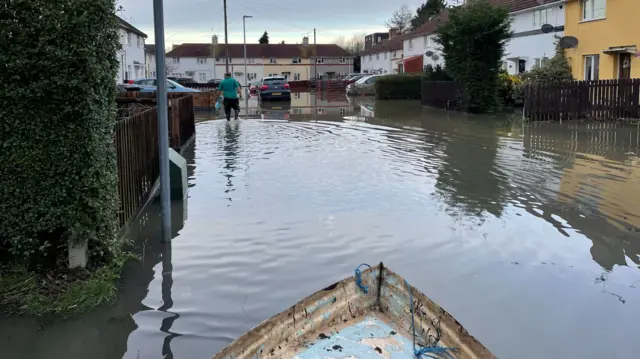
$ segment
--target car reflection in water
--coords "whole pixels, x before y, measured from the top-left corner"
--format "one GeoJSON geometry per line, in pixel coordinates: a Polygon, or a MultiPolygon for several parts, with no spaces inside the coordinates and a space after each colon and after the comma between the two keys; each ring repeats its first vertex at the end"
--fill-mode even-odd
{"type": "Polygon", "coordinates": [[[261,119],[266,120],[282,120],[286,121],[290,119],[291,103],[288,101],[283,101],[281,102],[264,102],[260,103],[260,109],[261,119]]]}

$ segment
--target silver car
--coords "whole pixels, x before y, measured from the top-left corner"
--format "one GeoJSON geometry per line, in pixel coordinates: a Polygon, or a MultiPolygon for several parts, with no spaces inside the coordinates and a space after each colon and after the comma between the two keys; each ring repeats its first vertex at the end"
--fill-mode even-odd
{"type": "Polygon", "coordinates": [[[378,78],[385,75],[369,75],[371,76],[366,76],[360,79],[354,83],[348,85],[346,91],[348,95],[375,95],[375,83],[378,78]]]}

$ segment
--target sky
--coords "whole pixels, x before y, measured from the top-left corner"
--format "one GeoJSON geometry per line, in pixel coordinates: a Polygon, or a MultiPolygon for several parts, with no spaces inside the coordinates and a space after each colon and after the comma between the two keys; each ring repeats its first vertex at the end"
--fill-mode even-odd
{"type": "MultiPolygon", "coordinates": [[[[243,43],[242,15],[250,15],[254,17],[246,20],[246,29],[247,43],[256,43],[265,30],[269,33],[270,43],[301,43],[304,36],[308,36],[313,43],[313,29],[316,28],[317,43],[331,43],[340,36],[347,37],[375,32],[387,31],[384,23],[394,11],[404,3],[384,0],[313,0],[227,0],[229,43],[243,43]]],[[[223,0],[164,0],[165,43],[168,49],[173,44],[192,42],[209,43],[213,34],[217,34],[220,42],[224,42],[223,0]]],[[[117,6],[122,6],[125,10],[117,14],[148,35],[147,44],[154,44],[153,17],[153,0],[117,0],[117,6]]],[[[407,0],[403,2],[414,10],[425,0],[407,0]]]]}

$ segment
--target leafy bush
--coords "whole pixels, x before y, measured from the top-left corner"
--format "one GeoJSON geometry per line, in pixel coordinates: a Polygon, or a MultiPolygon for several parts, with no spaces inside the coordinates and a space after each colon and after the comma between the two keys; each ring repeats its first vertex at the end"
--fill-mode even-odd
{"type": "Polygon", "coordinates": [[[441,65],[436,65],[435,67],[431,65],[427,65],[424,67],[425,77],[427,81],[452,81],[452,78],[441,65]]]}
{"type": "Polygon", "coordinates": [[[488,0],[477,0],[449,9],[449,16],[447,21],[439,26],[436,41],[441,46],[448,72],[458,84],[463,85],[463,101],[468,112],[485,112],[497,107],[499,103],[499,74],[501,70],[501,61],[505,53],[505,44],[511,36],[509,12],[506,8],[492,5],[488,0]]]}
{"type": "Polygon", "coordinates": [[[535,67],[528,72],[522,75],[525,83],[535,82],[550,83],[559,83],[569,81],[573,81],[572,70],[564,49],[560,47],[558,43],[556,43],[556,52],[552,58],[542,64],[542,66],[535,67]]]}
{"type": "Polygon", "coordinates": [[[516,100],[515,93],[519,87],[522,83],[522,79],[518,76],[514,75],[510,75],[507,71],[502,71],[499,75],[499,86],[498,88],[499,98],[503,106],[512,106],[519,105],[514,101],[516,100]]]}
{"type": "Polygon", "coordinates": [[[413,74],[400,74],[398,75],[394,75],[382,76],[378,78],[375,84],[375,89],[376,99],[381,100],[417,99],[421,99],[421,84],[422,76],[413,74]]]}
{"type": "Polygon", "coordinates": [[[115,151],[113,141],[115,118],[115,81],[118,65],[116,55],[119,45],[113,0],[13,0],[3,4],[0,31],[2,49],[0,53],[0,142],[3,146],[0,156],[0,247],[17,261],[43,269],[50,268],[63,264],[67,256],[67,246],[71,241],[88,243],[94,264],[106,260],[116,247],[117,181],[115,151]]]}

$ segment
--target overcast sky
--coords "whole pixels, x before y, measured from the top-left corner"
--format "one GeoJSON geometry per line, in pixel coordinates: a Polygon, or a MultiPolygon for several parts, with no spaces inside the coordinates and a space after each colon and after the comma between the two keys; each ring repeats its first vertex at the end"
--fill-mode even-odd
{"type": "MultiPolygon", "coordinates": [[[[347,36],[386,30],[384,23],[393,11],[404,3],[382,0],[228,0],[228,30],[230,43],[242,43],[242,15],[253,15],[254,19],[247,19],[247,43],[257,43],[259,38],[265,30],[269,33],[271,43],[279,42],[283,40],[287,43],[301,42],[303,36],[308,35],[313,42],[313,28],[317,28],[317,43],[328,43],[340,36],[347,36]]],[[[212,33],[218,34],[220,43],[224,41],[223,0],[164,0],[165,32],[165,40],[168,48],[173,44],[188,42],[210,42],[212,33]]],[[[154,43],[152,0],[116,0],[124,8],[124,12],[117,14],[148,35],[147,43],[154,43]]],[[[403,1],[414,11],[425,0],[407,0],[403,1]]]]}

